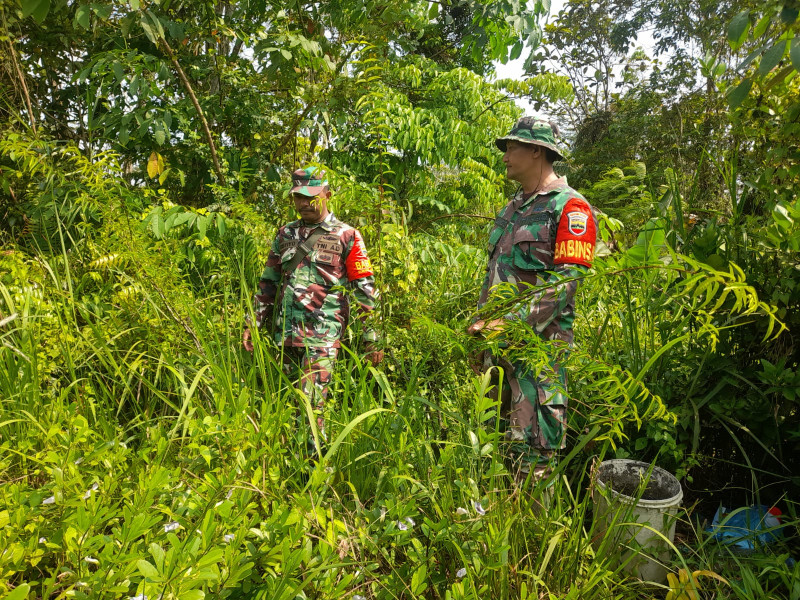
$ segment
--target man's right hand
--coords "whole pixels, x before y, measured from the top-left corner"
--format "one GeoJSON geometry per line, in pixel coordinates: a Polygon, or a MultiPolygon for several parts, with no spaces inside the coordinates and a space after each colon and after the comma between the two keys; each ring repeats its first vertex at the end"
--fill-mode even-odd
{"type": "Polygon", "coordinates": [[[253,352],[254,348],[252,341],[252,335],[249,327],[245,327],[242,340],[244,349],[249,352],[253,352]]]}

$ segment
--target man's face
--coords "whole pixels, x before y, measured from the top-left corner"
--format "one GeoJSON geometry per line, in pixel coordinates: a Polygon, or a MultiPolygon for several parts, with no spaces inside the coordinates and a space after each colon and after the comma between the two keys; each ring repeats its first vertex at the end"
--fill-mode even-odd
{"type": "Polygon", "coordinates": [[[316,196],[310,197],[296,193],[292,195],[296,209],[302,219],[309,223],[314,223],[322,221],[328,213],[327,206],[327,199],[331,192],[322,192],[316,196]]]}
{"type": "Polygon", "coordinates": [[[507,143],[507,149],[503,156],[503,161],[506,166],[508,179],[520,181],[531,174],[537,172],[541,168],[537,163],[541,159],[542,151],[537,145],[521,143],[510,139],[507,143]]]}

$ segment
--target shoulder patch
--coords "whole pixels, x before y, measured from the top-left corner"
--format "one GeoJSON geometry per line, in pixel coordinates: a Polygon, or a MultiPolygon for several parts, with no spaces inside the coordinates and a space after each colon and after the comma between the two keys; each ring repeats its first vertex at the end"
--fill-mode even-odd
{"type": "Polygon", "coordinates": [[[354,230],[354,238],[353,243],[345,262],[348,280],[351,281],[373,275],[371,264],[366,252],[366,248],[361,235],[359,231],[354,230]]]}
{"type": "Polygon", "coordinates": [[[568,200],[562,212],[557,231],[554,252],[554,264],[578,264],[590,267],[593,261],[596,241],[596,223],[589,203],[580,198],[574,197],[568,200]]]}

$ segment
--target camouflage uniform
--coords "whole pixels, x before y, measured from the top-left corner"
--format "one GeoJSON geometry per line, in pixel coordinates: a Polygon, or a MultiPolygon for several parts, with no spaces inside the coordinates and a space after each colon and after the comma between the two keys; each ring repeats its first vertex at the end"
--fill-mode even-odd
{"type": "MultiPolygon", "coordinates": [[[[283,345],[283,364],[286,372],[300,371],[301,390],[311,399],[317,413],[318,425],[324,437],[324,424],[322,413],[343,330],[349,319],[350,293],[359,306],[361,319],[365,321],[375,308],[377,299],[372,269],[361,234],[355,229],[337,219],[331,212],[321,223],[310,225],[298,220],[281,227],[274,240],[254,298],[255,323],[256,327],[270,326],[276,344],[283,345]],[[315,242],[312,250],[291,273],[284,273],[283,268],[292,259],[300,243],[307,239],[318,226],[326,231],[315,242]]],[[[374,343],[378,340],[375,331],[365,322],[364,341],[374,343]]]]}
{"type": "MultiPolygon", "coordinates": [[[[573,342],[574,299],[578,281],[559,283],[560,279],[576,277],[591,266],[596,238],[597,222],[592,208],[583,197],[568,185],[565,178],[560,178],[537,193],[526,194],[520,189],[497,217],[489,238],[488,250],[489,260],[478,304],[479,309],[492,299],[494,286],[510,283],[520,293],[530,286],[553,285],[535,293],[519,307],[503,316],[505,320],[525,320],[542,339],[562,342],[565,353],[573,342]]],[[[484,367],[501,366],[505,374],[501,404],[501,416],[507,419],[506,439],[510,442],[512,457],[519,461],[523,473],[533,465],[546,463],[554,459],[556,451],[565,447],[566,430],[567,388],[566,373],[554,356],[550,364],[556,379],[532,371],[524,362],[508,360],[486,353],[484,367]]],[[[506,139],[531,142],[515,136],[513,131],[506,139]]],[[[500,383],[495,369],[495,386],[500,383]]]]}

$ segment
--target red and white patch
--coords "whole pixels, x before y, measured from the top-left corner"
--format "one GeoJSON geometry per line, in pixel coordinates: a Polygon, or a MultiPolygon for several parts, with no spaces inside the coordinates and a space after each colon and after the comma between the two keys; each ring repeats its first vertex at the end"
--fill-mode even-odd
{"type": "Polygon", "coordinates": [[[554,264],[577,264],[590,267],[594,257],[596,238],[596,225],[589,204],[584,200],[577,198],[571,198],[563,209],[556,236],[554,251],[554,264]]]}

